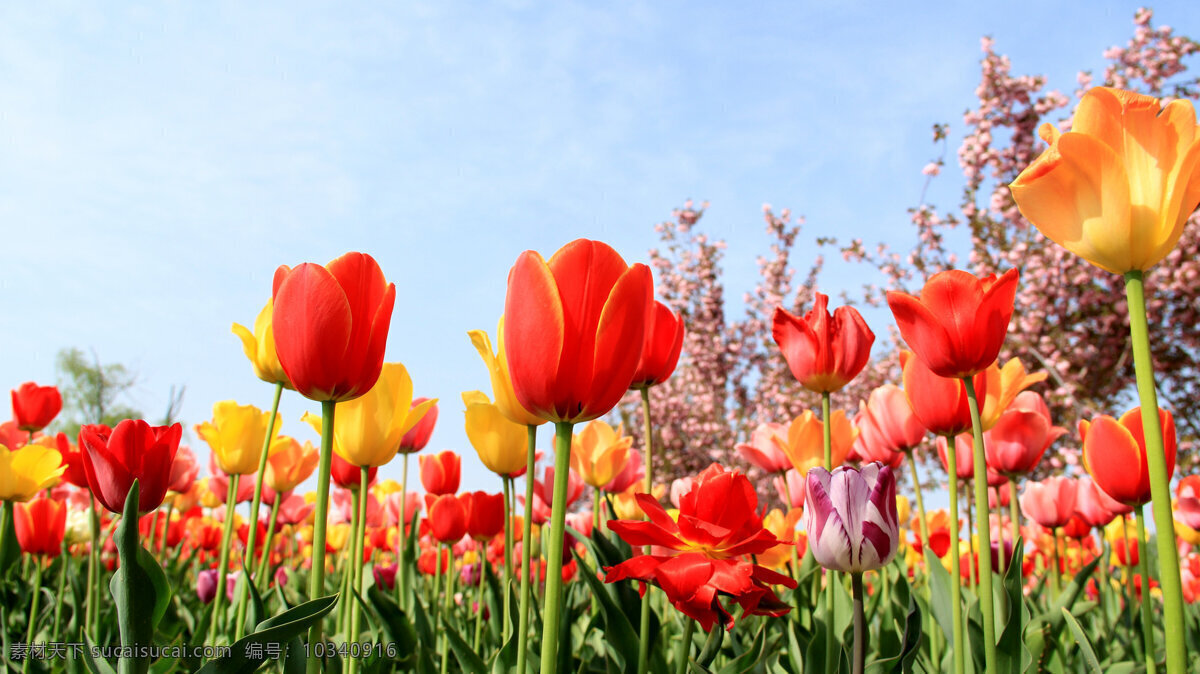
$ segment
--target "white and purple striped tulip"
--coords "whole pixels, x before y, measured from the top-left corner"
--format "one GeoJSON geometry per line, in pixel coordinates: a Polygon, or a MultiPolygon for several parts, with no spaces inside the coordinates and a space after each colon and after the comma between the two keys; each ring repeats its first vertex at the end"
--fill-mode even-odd
{"type": "Polygon", "coordinates": [[[896,499],[895,477],[892,469],[879,462],[872,462],[858,469],[842,466],[830,473],[822,468],[812,468],[808,473],[804,515],[809,547],[818,563],[824,568],[851,573],[857,573],[880,568],[892,560],[897,550],[900,539],[896,499]]]}

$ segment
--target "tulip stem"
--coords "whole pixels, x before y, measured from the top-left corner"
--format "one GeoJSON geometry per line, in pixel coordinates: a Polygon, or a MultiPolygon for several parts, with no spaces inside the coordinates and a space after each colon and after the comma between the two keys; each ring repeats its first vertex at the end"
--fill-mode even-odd
{"type": "MultiPolygon", "coordinates": [[[[853,617],[854,643],[852,655],[852,674],[863,674],[865,661],[865,652],[867,637],[863,599],[863,585],[861,572],[853,572],[850,574],[853,600],[853,617]]],[[[880,571],[886,572],[886,567],[880,571]]]]}
{"type": "MultiPolygon", "coordinates": [[[[273,402],[268,424],[259,458],[255,480],[255,484],[250,511],[250,521],[245,551],[247,574],[249,569],[255,568],[254,559],[257,540],[257,529],[265,470],[271,442],[274,438],[274,433],[283,384],[276,383],[273,402]]],[[[238,595],[237,620],[235,626],[235,641],[242,636],[249,592],[244,590],[238,595]]],[[[250,583],[253,579],[247,579],[250,583]]]]}
{"type": "Polygon", "coordinates": [[[1187,626],[1184,618],[1181,580],[1178,553],[1175,547],[1174,526],[1170,488],[1170,476],[1167,467],[1155,385],[1148,330],[1142,270],[1132,270],[1124,274],[1128,304],[1131,339],[1152,496],[1152,510],[1156,531],[1160,583],[1164,606],[1164,623],[1166,639],[1166,662],[1168,674],[1183,674],[1186,668],[1186,650],[1187,626]]]}
{"type": "MultiPolygon", "coordinates": [[[[361,627],[362,608],[356,595],[361,592],[364,566],[366,517],[367,517],[367,499],[371,498],[368,487],[369,477],[369,467],[363,465],[360,469],[360,478],[357,503],[356,524],[353,540],[350,552],[353,556],[350,567],[352,592],[347,595],[350,613],[350,627],[347,640],[352,643],[358,641],[361,627]]],[[[351,654],[348,668],[349,674],[355,674],[359,668],[360,658],[351,654]]]]}
{"type": "MultiPolygon", "coordinates": [[[[919,517],[919,530],[922,538],[923,548],[930,548],[930,542],[928,526],[921,485],[913,448],[904,449],[912,476],[919,517]]],[[[937,627],[936,620],[931,613],[926,619],[929,623],[928,630],[931,660],[936,667],[940,665],[938,642],[935,631],[937,627]]],[[[927,583],[927,598],[931,598],[931,589],[927,583]]]]}
{"type": "Polygon", "coordinates": [[[229,552],[233,531],[233,524],[235,517],[235,502],[240,475],[231,473],[228,477],[228,485],[225,506],[223,534],[219,556],[218,569],[217,593],[215,595],[212,616],[208,638],[209,643],[216,645],[217,630],[222,621],[229,560],[229,552]]]}
{"type": "Polygon", "coordinates": [[[60,555],[61,562],[60,567],[56,595],[60,600],[56,602],[53,625],[52,636],[57,639],[60,635],[59,631],[61,623],[61,615],[62,607],[65,602],[60,599],[64,596],[65,582],[68,572],[68,568],[70,560],[67,543],[65,537],[61,544],[60,555]]]}
{"type": "MultiPolygon", "coordinates": [[[[640,389],[641,407],[643,424],[644,462],[645,471],[643,485],[643,492],[649,495],[653,494],[653,449],[649,385],[640,389]]],[[[648,674],[650,614],[650,587],[642,594],[641,601],[639,624],[639,645],[637,667],[637,674],[648,674]]],[[[643,554],[651,554],[651,546],[644,546],[643,554]]]]}
{"type": "Polygon", "coordinates": [[[488,565],[486,550],[482,550],[480,556],[481,560],[480,573],[478,580],[478,586],[476,596],[476,608],[475,624],[473,644],[473,650],[483,658],[484,654],[480,652],[480,644],[482,633],[482,618],[484,610],[484,588],[488,565]]]}
{"type": "Polygon", "coordinates": [[[263,552],[256,570],[255,581],[258,587],[265,589],[269,586],[270,582],[267,576],[270,569],[270,557],[279,509],[283,495],[277,493],[270,509],[269,520],[263,546],[263,552]]]}
{"type": "MultiPolygon", "coordinates": [[[[89,636],[94,642],[99,640],[95,626],[99,591],[98,593],[99,580],[100,518],[96,506],[94,493],[89,491],[90,503],[90,510],[89,514],[91,539],[89,549],[89,561],[86,592],[87,598],[83,633],[89,636]]],[[[0,525],[0,532],[4,527],[0,525]]]]}
{"type": "MultiPolygon", "coordinates": [[[[1141,624],[1145,649],[1145,662],[1147,672],[1156,672],[1155,644],[1154,640],[1153,623],[1150,602],[1150,578],[1149,574],[1147,556],[1143,554],[1139,556],[1139,568],[1142,584],[1140,596],[1141,618],[1141,624]]],[[[1135,511],[1137,537],[1139,545],[1143,541],[1147,540],[1144,522],[1145,518],[1143,505],[1138,505],[1135,511]]]]}
{"type": "Polygon", "coordinates": [[[33,591],[30,610],[28,616],[28,624],[26,640],[27,650],[23,661],[22,674],[29,672],[30,661],[33,660],[32,653],[33,641],[39,622],[37,618],[41,588],[43,565],[41,559],[35,559],[35,574],[32,586],[33,591]]]}
{"type": "Polygon", "coordinates": [[[158,508],[156,508],[151,515],[148,540],[146,548],[147,550],[152,551],[155,546],[159,516],[160,512],[158,508]]]}
{"type": "Polygon", "coordinates": [[[976,588],[978,584],[977,571],[978,573],[978,560],[975,554],[974,538],[975,532],[972,507],[972,501],[971,490],[964,481],[964,501],[966,509],[967,538],[968,550],[968,586],[972,588],[976,588]]]}
{"type": "MultiPolygon", "coordinates": [[[[160,559],[166,556],[168,547],[168,535],[174,504],[174,497],[167,500],[167,508],[165,516],[162,537],[160,544],[159,557],[160,559]]],[[[153,548],[148,548],[151,552],[153,548]]]]}
{"type": "Polygon", "coordinates": [[[1014,548],[1012,555],[1013,560],[1018,561],[1023,559],[1023,551],[1016,550],[1017,541],[1020,537],[1020,529],[1021,515],[1019,507],[1019,501],[1017,497],[1015,481],[1010,482],[1010,498],[1009,509],[1010,523],[1012,531],[1012,540],[1014,548]]]}
{"type": "MultiPolygon", "coordinates": [[[[683,620],[685,624],[684,631],[680,640],[677,645],[676,656],[676,674],[687,674],[689,658],[693,638],[694,628],[696,623],[695,619],[687,616],[683,616],[683,620]]],[[[721,625],[713,625],[713,629],[723,629],[721,625]]]]}
{"type": "Polygon", "coordinates": [[[1053,599],[1057,600],[1060,594],[1060,570],[1061,566],[1059,548],[1059,528],[1055,527],[1051,529],[1052,537],[1052,564],[1049,573],[1053,599]]]}
{"type": "Polygon", "coordinates": [[[527,454],[525,478],[526,487],[522,531],[521,573],[520,586],[517,664],[516,671],[522,674],[526,673],[527,643],[529,630],[531,557],[532,533],[532,514],[534,491],[534,476],[536,456],[536,425],[531,424],[527,426],[527,454]]]}
{"type": "Polygon", "coordinates": [[[950,527],[952,531],[951,564],[951,575],[952,579],[951,592],[954,672],[958,674],[965,674],[965,651],[961,595],[960,542],[960,528],[957,491],[958,483],[956,471],[957,461],[957,442],[953,436],[948,436],[946,444],[947,462],[949,473],[948,487],[949,491],[950,527]]]}
{"type": "MultiPolygon", "coordinates": [[[[1002,524],[1002,519],[1001,492],[1000,487],[995,487],[996,504],[1001,514],[997,515],[1000,523],[998,530],[999,541],[997,547],[997,557],[998,573],[1002,578],[1005,574],[1007,561],[1004,546],[1004,534],[1002,524]]],[[[987,552],[989,556],[989,567],[991,562],[991,552],[990,548],[987,552]]],[[[1012,543],[1015,545],[1015,538],[1012,543]]],[[[1001,596],[1007,596],[1006,594],[1001,596]]]]}
{"type": "MultiPolygon", "coordinates": [[[[987,497],[987,469],[982,426],[977,396],[972,377],[964,377],[963,381],[965,385],[972,422],[974,445],[974,493],[976,505],[976,534],[979,538],[979,550],[991,552],[990,510],[987,497]]],[[[993,587],[993,574],[991,563],[985,565],[972,563],[978,572],[980,610],[983,618],[984,636],[985,664],[987,674],[997,674],[998,666],[996,651],[996,636],[993,587]]]]}
{"type": "MultiPolygon", "coordinates": [[[[325,558],[326,530],[328,513],[334,419],[336,403],[331,400],[322,402],[322,428],[318,472],[316,510],[315,508],[312,550],[312,565],[309,581],[309,600],[315,599],[323,595],[325,584],[325,558]]],[[[307,674],[319,674],[323,663],[312,646],[323,640],[322,620],[317,620],[309,630],[310,655],[307,665],[307,674]]]]}
{"type": "Polygon", "coordinates": [[[401,495],[399,513],[396,560],[399,577],[396,581],[397,602],[402,610],[407,610],[408,593],[407,588],[408,575],[405,557],[405,548],[407,544],[408,530],[406,523],[407,484],[408,476],[409,453],[404,451],[402,462],[403,466],[402,470],[401,495]]]}
{"type": "Polygon", "coordinates": [[[557,655],[563,598],[562,585],[563,546],[569,477],[573,422],[561,421],[555,423],[555,474],[551,510],[551,528],[549,538],[545,541],[547,562],[543,637],[541,651],[541,667],[539,671],[543,674],[555,674],[557,670],[557,655]]]}
{"type": "MultiPolygon", "coordinates": [[[[831,660],[835,645],[835,637],[833,628],[835,599],[833,586],[835,581],[833,572],[827,569],[824,571],[826,580],[825,597],[827,621],[825,635],[825,650],[828,668],[832,671],[837,660],[831,660]]],[[[824,465],[825,471],[832,471],[831,410],[831,396],[829,391],[822,391],[822,420],[824,465]]]]}
{"type": "MultiPolygon", "coordinates": [[[[1136,599],[1134,584],[1132,556],[1132,550],[1128,533],[1128,521],[1125,515],[1120,515],[1121,521],[1122,538],[1125,552],[1124,561],[1122,572],[1125,583],[1124,590],[1126,594],[1124,615],[1127,629],[1130,635],[1135,651],[1144,648],[1140,640],[1135,638],[1131,606],[1136,599]]],[[[1139,558],[1142,551],[1139,546],[1139,558]]]]}
{"type": "Polygon", "coordinates": [[[503,606],[503,643],[507,643],[508,639],[511,634],[513,627],[510,613],[511,609],[512,581],[512,551],[514,542],[512,528],[512,486],[513,478],[506,475],[502,479],[504,491],[504,534],[505,538],[503,587],[504,591],[503,606]]]}

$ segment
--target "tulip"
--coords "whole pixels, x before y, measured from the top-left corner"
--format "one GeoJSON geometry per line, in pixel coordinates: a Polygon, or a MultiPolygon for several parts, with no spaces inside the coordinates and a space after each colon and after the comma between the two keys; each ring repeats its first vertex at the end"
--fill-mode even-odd
{"type": "MultiPolygon", "coordinates": [[[[965,386],[963,382],[938,376],[919,359],[912,356],[911,352],[902,352],[900,358],[902,366],[902,378],[905,395],[917,420],[935,435],[954,436],[971,429],[971,419],[965,386]]],[[[975,376],[974,383],[977,390],[986,390],[988,376],[985,372],[975,376]]]]}
{"type": "Polygon", "coordinates": [[[390,590],[395,589],[398,564],[394,564],[386,566],[375,564],[372,570],[376,585],[386,590],[390,590]]]}
{"type": "Polygon", "coordinates": [[[1046,372],[1028,374],[1019,359],[1013,358],[1000,367],[998,361],[987,367],[986,391],[980,391],[981,399],[980,415],[983,430],[988,431],[994,427],[1003,413],[1010,409],[1014,401],[1026,389],[1035,384],[1044,381],[1048,376],[1046,372]]]}
{"type": "Polygon", "coordinates": [[[422,397],[412,399],[412,408],[424,407],[425,412],[414,425],[404,435],[400,442],[399,452],[406,454],[418,452],[427,446],[437,421],[438,414],[437,401],[422,397]],[[432,404],[426,406],[427,401],[432,404]]]}
{"type": "Polygon", "coordinates": [[[511,421],[503,412],[500,406],[491,404],[486,395],[479,391],[463,393],[463,400],[466,406],[465,417],[465,427],[468,439],[486,468],[496,474],[506,476],[525,467],[527,458],[527,426],[511,421]]]}
{"type": "Polygon", "coordinates": [[[637,449],[631,447],[628,452],[628,456],[623,468],[607,483],[600,487],[602,491],[612,494],[621,493],[642,483],[645,475],[645,469],[642,463],[641,454],[637,449]]]}
{"type": "Polygon", "coordinates": [[[249,359],[255,374],[260,380],[288,388],[292,388],[277,354],[272,318],[274,301],[270,298],[255,319],[253,332],[238,323],[232,323],[232,331],[241,341],[245,355],[249,359]]]}
{"type": "Polygon", "coordinates": [[[63,403],[59,390],[54,386],[40,386],[33,382],[25,382],[11,392],[11,403],[14,420],[19,429],[31,433],[45,429],[61,410],[63,403]]]}
{"type": "Polygon", "coordinates": [[[878,463],[870,463],[859,469],[841,467],[830,473],[819,466],[808,472],[804,516],[809,545],[818,563],[825,568],[850,573],[860,573],[881,568],[892,560],[899,546],[899,522],[897,514],[894,473],[890,468],[878,463]]]}
{"type": "MultiPolygon", "coordinates": [[[[342,458],[340,454],[334,452],[331,458],[330,474],[334,484],[347,490],[356,491],[360,489],[362,468],[342,458]]],[[[378,467],[370,467],[368,471],[368,485],[376,479],[378,467]]]]}
{"type": "MultiPolygon", "coordinates": [[[[1117,501],[1129,506],[1143,505],[1152,499],[1146,444],[1143,433],[1140,407],[1125,413],[1118,421],[1104,414],[1090,422],[1081,419],[1079,428],[1083,441],[1083,458],[1085,467],[1100,489],[1117,501]]],[[[1168,477],[1174,472],[1176,445],[1175,425],[1171,413],[1160,408],[1159,415],[1164,433],[1168,477]]]]}
{"type": "Polygon", "coordinates": [[[860,443],[875,446],[882,450],[899,453],[910,451],[919,445],[927,434],[927,429],[917,417],[903,390],[893,384],[886,384],[871,391],[867,401],[860,403],[860,411],[855,424],[860,430],[860,443]]]}
{"type": "Polygon", "coordinates": [[[1196,132],[1196,117],[1190,100],[1177,98],[1164,106],[1158,98],[1099,86],[1086,93],[1080,101],[1069,132],[1063,133],[1048,123],[1041,126],[1038,134],[1050,145],[1011,185],[1012,194],[1023,216],[1053,241],[1097,267],[1116,274],[1150,269],[1176,247],[1186,221],[1200,203],[1200,136],[1196,132]]]}
{"type": "Polygon", "coordinates": [[[640,492],[636,498],[648,520],[609,521],[609,528],[632,546],[654,545],[661,554],[639,555],[617,565],[605,568],[605,583],[634,579],[660,586],[673,605],[708,631],[719,621],[724,628],[730,628],[735,620],[720,600],[724,596],[741,605],[744,615],[784,616],[791,608],[779,600],[770,585],[779,584],[795,589],[796,581],[751,562],[747,557],[765,552],[780,544],[776,536],[764,528],[753,486],[743,474],[713,464],[694,479],[694,487],[681,497],[678,523],[651,497],[640,492]]]}
{"type": "Polygon", "coordinates": [[[614,429],[602,420],[594,420],[586,425],[582,432],[573,436],[571,458],[571,466],[586,484],[598,489],[610,481],[624,468],[633,441],[632,437],[624,435],[622,428],[614,429]]]}
{"type": "Polygon", "coordinates": [[[685,330],[683,318],[661,302],[654,302],[648,313],[642,351],[640,360],[632,378],[631,389],[642,389],[657,385],[666,381],[674,371],[681,353],[685,330]]]}
{"type": "Polygon", "coordinates": [[[290,492],[311,476],[317,467],[319,460],[318,450],[308,440],[302,444],[294,438],[280,435],[272,441],[273,447],[269,454],[264,477],[266,486],[278,493],[290,492]]]}
{"type": "MultiPolygon", "coordinates": [[[[758,564],[767,568],[777,570],[782,570],[791,558],[792,552],[798,543],[797,538],[796,526],[803,514],[800,508],[789,509],[786,515],[780,509],[771,509],[763,519],[763,527],[774,535],[781,543],[763,553],[756,555],[756,560],[758,564]]],[[[806,536],[802,531],[798,536],[806,542],[806,536]]],[[[804,553],[798,553],[798,557],[804,553]]]]}
{"type": "MultiPolygon", "coordinates": [[[[629,387],[640,360],[647,318],[652,301],[652,282],[649,268],[642,264],[627,265],[612,248],[603,243],[580,239],[563,246],[547,263],[536,251],[523,252],[510,272],[505,309],[506,355],[515,397],[524,409],[540,418],[558,422],[580,422],[597,418],[612,409],[629,387]]],[[[557,626],[548,623],[548,631],[556,631],[557,626]]]]}
{"type": "Polygon", "coordinates": [[[1052,425],[1048,408],[1039,394],[1027,391],[1018,395],[1009,410],[1003,413],[997,423],[986,435],[985,448],[989,467],[1004,475],[1014,477],[1027,474],[1033,470],[1051,444],[1065,433],[1066,429],[1052,425]]]}
{"type": "Polygon", "coordinates": [[[181,445],[178,449],[172,463],[168,487],[168,491],[183,494],[190,490],[198,475],[199,468],[195,454],[189,447],[181,445]]]}
{"type": "Polygon", "coordinates": [[[738,443],[734,448],[746,461],[768,473],[783,473],[792,467],[791,461],[783,450],[787,443],[788,427],[778,423],[766,423],[758,425],[751,434],[750,443],[738,443]]]}
{"type": "Polygon", "coordinates": [[[980,279],[965,271],[952,270],[935,274],[926,282],[918,298],[896,290],[888,292],[887,300],[904,340],[929,370],[942,377],[957,379],[974,375],[984,370],[995,361],[1007,332],[1007,327],[1012,314],[1018,276],[1017,269],[1011,269],[998,278],[992,275],[980,279]]]}
{"type": "Polygon", "coordinates": [[[782,476],[778,476],[773,479],[773,484],[782,502],[790,509],[802,509],[805,501],[806,487],[806,475],[794,469],[789,469],[782,476]]]}
{"type": "Polygon", "coordinates": [[[33,445],[44,447],[57,451],[61,458],[61,464],[64,469],[61,475],[61,480],[81,489],[87,489],[88,485],[85,471],[83,465],[82,451],[77,445],[73,446],[65,433],[60,432],[53,437],[43,436],[36,439],[33,445]]]}
{"type": "Polygon", "coordinates": [[[1176,491],[1178,501],[1176,511],[1182,522],[1192,529],[1200,529],[1200,475],[1189,475],[1181,480],[1177,486],[1176,491]]]}
{"type": "Polygon", "coordinates": [[[1076,498],[1076,514],[1091,527],[1098,528],[1103,528],[1116,517],[1130,513],[1133,509],[1114,500],[1101,489],[1090,476],[1085,476],[1078,480],[1078,486],[1076,498]]]}
{"type": "Polygon", "coordinates": [[[123,420],[111,431],[103,425],[86,425],[81,428],[79,438],[83,453],[84,465],[91,491],[108,511],[119,514],[123,512],[127,495],[135,479],[139,481],[138,511],[144,514],[157,508],[162,502],[168,489],[174,457],[177,451],[182,431],[180,424],[152,427],[145,420],[123,420]]]}
{"type": "Polygon", "coordinates": [[[490,494],[480,491],[462,493],[460,498],[464,503],[467,514],[466,526],[467,532],[473,540],[484,542],[488,541],[503,532],[505,524],[505,516],[504,497],[502,493],[490,494]]]}
{"type": "Polygon", "coordinates": [[[1028,482],[1019,499],[1023,512],[1040,525],[1052,529],[1065,526],[1075,513],[1075,506],[1078,487],[1076,479],[1056,476],[1048,478],[1040,482],[1028,482]]]}
{"type": "Polygon", "coordinates": [[[826,393],[840,390],[862,371],[869,359],[874,335],[855,308],[847,306],[839,307],[831,316],[827,309],[828,297],[817,291],[813,308],[801,318],[788,312],[781,307],[776,307],[772,319],[772,336],[779,346],[792,373],[804,388],[817,392],[826,393]]]}
{"type": "Polygon", "coordinates": [[[239,405],[233,400],[217,402],[213,408],[213,421],[195,425],[196,433],[208,443],[222,471],[230,475],[248,475],[256,472],[262,447],[267,436],[273,437],[277,434],[280,424],[278,419],[273,429],[268,427],[269,414],[252,405],[239,405]]]}
{"type": "Polygon", "coordinates": [[[460,497],[453,494],[444,494],[440,495],[426,494],[426,501],[427,518],[430,526],[430,535],[439,542],[452,544],[458,542],[467,533],[468,517],[466,505],[460,497]]]}
{"type": "Polygon", "coordinates": [[[442,495],[453,494],[458,491],[460,481],[461,459],[459,455],[448,450],[435,455],[424,455],[419,457],[421,481],[427,493],[435,495],[442,495]]]}
{"type": "Polygon", "coordinates": [[[38,497],[27,503],[17,504],[14,513],[14,520],[16,536],[22,551],[32,555],[39,554],[51,558],[58,556],[62,548],[62,543],[65,531],[67,508],[66,504],[44,497],[38,497]]]}
{"type": "Polygon", "coordinates": [[[348,401],[368,392],[380,375],[395,297],[395,286],[386,281],[378,265],[371,256],[360,253],[347,253],[324,266],[305,262],[293,269],[283,265],[276,270],[273,285],[273,321],[276,349],[281,366],[297,391],[310,399],[321,401],[348,401]]]}
{"type": "MultiPolygon", "coordinates": [[[[807,410],[792,420],[788,428],[787,443],[782,448],[794,468],[801,473],[806,473],[809,469],[823,465],[825,459],[822,455],[823,439],[823,423],[811,410],[807,410]]],[[[845,461],[859,434],[841,409],[833,412],[830,418],[831,452],[832,465],[836,467],[845,461]]]]}
{"type": "Polygon", "coordinates": [[[205,569],[198,572],[196,583],[196,592],[197,596],[203,604],[210,604],[216,595],[219,575],[218,569],[205,569]]]}
{"type": "Polygon", "coordinates": [[[501,414],[511,422],[524,426],[536,426],[545,423],[546,419],[531,414],[517,401],[510,376],[504,341],[504,319],[502,316],[497,325],[497,349],[493,352],[491,341],[484,330],[473,330],[468,333],[472,343],[483,360],[489,372],[495,404],[501,414]]]}
{"type": "MultiPolygon", "coordinates": [[[[1023,215],[1048,237],[1095,266],[1124,276],[1130,323],[1131,344],[1146,437],[1154,517],[1158,530],[1167,531],[1173,522],[1169,499],[1170,468],[1162,430],[1153,411],[1158,408],[1146,315],[1144,273],[1176,247],[1184,225],[1200,201],[1200,139],[1196,132],[1196,117],[1190,101],[1176,100],[1163,106],[1158,98],[1098,86],[1083,95],[1068,133],[1062,133],[1047,123],[1038,132],[1051,146],[1011,184],[1012,194],[1023,215]]],[[[1187,668],[1179,558],[1169,536],[1160,536],[1158,558],[1163,589],[1167,671],[1180,674],[1187,668]]]]}

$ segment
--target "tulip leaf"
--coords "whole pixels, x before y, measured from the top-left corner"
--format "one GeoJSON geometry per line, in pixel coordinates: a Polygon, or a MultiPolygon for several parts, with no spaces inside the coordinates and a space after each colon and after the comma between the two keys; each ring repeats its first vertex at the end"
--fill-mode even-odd
{"type": "MultiPolygon", "coordinates": [[[[765,631],[766,623],[762,624],[756,635],[750,647],[746,651],[719,670],[718,674],[743,674],[753,671],[757,666],[763,654],[765,643],[765,631]]],[[[714,630],[719,630],[720,626],[714,626],[714,630]]]]}
{"type": "MultiPolygon", "coordinates": [[[[135,478],[127,495],[122,517],[116,531],[115,538],[120,564],[110,581],[110,591],[116,603],[122,648],[131,648],[152,645],[156,626],[163,616],[171,594],[165,574],[154,557],[140,545],[138,525],[139,513],[139,483],[135,478]]],[[[149,670],[150,657],[138,657],[128,670],[143,674],[149,670]]]]}
{"type": "Polygon", "coordinates": [[[338,601],[338,595],[332,595],[307,602],[263,621],[257,625],[257,631],[238,640],[230,646],[227,654],[206,664],[195,674],[248,674],[257,670],[272,655],[266,646],[277,644],[284,647],[331,611],[338,601]]]}
{"type": "Polygon", "coordinates": [[[953,629],[953,617],[951,584],[953,581],[943,566],[941,560],[931,550],[926,549],[924,554],[926,571],[929,580],[930,592],[930,605],[931,611],[937,623],[941,626],[948,644],[954,644],[953,629]]]}
{"type": "Polygon", "coordinates": [[[4,530],[0,534],[0,539],[3,543],[0,547],[0,576],[4,575],[20,557],[21,551],[19,543],[16,537],[14,511],[15,506],[14,502],[2,501],[0,505],[0,515],[1,519],[0,526],[4,530]]]}
{"type": "Polygon", "coordinates": [[[1065,608],[1061,609],[1063,617],[1083,655],[1086,664],[1091,674],[1104,674],[1090,641],[1074,616],[1065,608]]]}
{"type": "Polygon", "coordinates": [[[90,674],[117,674],[112,665],[102,658],[98,659],[93,657],[93,651],[94,645],[88,637],[84,634],[83,639],[82,660],[85,667],[90,674]]]}
{"type": "Polygon", "coordinates": [[[398,653],[410,654],[415,653],[420,646],[414,629],[408,618],[392,597],[380,590],[378,586],[373,585],[366,591],[369,602],[379,617],[385,638],[390,642],[396,644],[398,653]]]}
{"type": "Polygon", "coordinates": [[[699,654],[695,659],[696,663],[702,668],[706,668],[713,661],[720,650],[723,640],[725,630],[719,626],[715,626],[709,632],[706,640],[699,654]]]}
{"type": "Polygon", "coordinates": [[[796,626],[789,624],[784,626],[787,633],[788,641],[787,655],[792,674],[803,674],[804,670],[803,649],[796,634],[796,626]]]}
{"type": "Polygon", "coordinates": [[[467,674],[489,674],[486,665],[479,655],[475,653],[471,645],[466,642],[448,620],[443,622],[441,627],[444,632],[449,646],[453,652],[463,672],[467,674]]]}
{"type": "Polygon", "coordinates": [[[251,627],[255,626],[265,618],[265,609],[263,600],[243,560],[242,569],[238,582],[241,592],[248,592],[250,604],[248,608],[245,631],[252,631],[251,627]]]}
{"type": "Polygon", "coordinates": [[[630,659],[635,658],[639,650],[639,638],[628,617],[615,604],[605,584],[600,581],[596,573],[578,553],[573,550],[579,569],[579,574],[587,584],[598,601],[605,623],[604,631],[609,653],[620,667],[628,668],[630,659]]]}
{"type": "MultiPolygon", "coordinates": [[[[1023,591],[1024,579],[1019,557],[1015,555],[1017,563],[1008,565],[1001,583],[996,585],[996,609],[1002,613],[997,622],[1000,633],[997,645],[997,669],[1001,672],[1018,674],[1025,670],[1026,660],[1030,661],[1022,640],[1023,627],[1026,621],[1026,610],[1023,591]]],[[[1019,537],[1013,547],[1014,550],[1023,550],[1023,540],[1019,537]]]]}

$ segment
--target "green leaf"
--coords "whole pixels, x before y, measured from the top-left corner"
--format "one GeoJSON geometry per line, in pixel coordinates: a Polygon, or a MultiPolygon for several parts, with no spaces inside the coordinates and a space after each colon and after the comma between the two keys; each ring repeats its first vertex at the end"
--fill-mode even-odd
{"type": "Polygon", "coordinates": [[[1084,657],[1084,660],[1092,674],[1104,674],[1097,659],[1093,648],[1082,628],[1072,614],[1065,608],[1061,609],[1065,622],[1069,627],[1084,657]]]}
{"type": "MultiPolygon", "coordinates": [[[[154,558],[140,545],[138,526],[139,483],[135,478],[127,495],[124,509],[115,537],[120,563],[110,582],[110,591],[116,603],[122,647],[134,647],[150,645],[153,641],[155,626],[162,618],[170,598],[170,590],[165,574],[154,558]]],[[[150,658],[142,657],[134,660],[128,670],[136,674],[143,674],[149,670],[150,658]]]]}
{"type": "Polygon", "coordinates": [[[626,614],[617,607],[605,584],[600,581],[594,569],[589,566],[586,561],[573,550],[579,569],[579,576],[584,579],[600,606],[605,625],[604,635],[608,652],[620,667],[628,668],[632,661],[636,665],[636,657],[639,650],[639,637],[626,614]]]}
{"type": "Polygon", "coordinates": [[[0,549],[0,576],[4,575],[20,557],[21,551],[15,530],[14,510],[15,504],[5,501],[0,503],[0,514],[3,518],[0,522],[3,532],[0,536],[4,542],[0,549]]]}
{"type": "Polygon", "coordinates": [[[82,650],[82,659],[86,669],[91,674],[116,674],[116,672],[110,664],[105,659],[94,659],[92,654],[93,644],[85,634],[83,637],[84,647],[82,650]]]}
{"type": "MultiPolygon", "coordinates": [[[[750,647],[746,651],[719,670],[719,674],[744,674],[754,670],[763,654],[765,643],[765,622],[757,633],[750,647]]],[[[717,625],[713,629],[720,629],[717,625]]]]}
{"type": "Polygon", "coordinates": [[[947,644],[953,644],[953,617],[951,579],[942,564],[941,560],[928,549],[925,549],[925,565],[928,576],[931,595],[930,599],[931,611],[936,621],[941,627],[945,635],[947,644]]]}
{"type": "Polygon", "coordinates": [[[474,651],[471,645],[466,642],[455,628],[447,621],[443,621],[442,627],[448,643],[465,674],[488,674],[487,666],[479,656],[474,651]]]}
{"type": "Polygon", "coordinates": [[[722,644],[725,631],[720,625],[714,625],[714,627],[710,630],[704,645],[695,660],[700,667],[705,668],[711,663],[718,653],[722,644]]]}
{"type": "Polygon", "coordinates": [[[242,571],[238,581],[238,585],[242,586],[242,592],[249,592],[249,610],[247,611],[246,630],[248,632],[252,631],[250,626],[255,626],[265,618],[265,609],[263,600],[243,560],[242,565],[242,571]]]}
{"type": "MultiPolygon", "coordinates": [[[[1013,555],[1018,558],[1016,563],[1009,565],[1002,580],[995,589],[997,607],[1004,612],[997,624],[1000,634],[997,645],[997,671],[1007,674],[1019,674],[1024,671],[1024,652],[1022,636],[1026,612],[1023,590],[1024,583],[1019,555],[1013,555]]],[[[1013,550],[1023,550],[1023,540],[1018,536],[1013,550]]]]}
{"type": "Polygon", "coordinates": [[[303,633],[332,610],[339,599],[336,594],[307,602],[259,623],[255,632],[240,639],[229,647],[229,654],[211,661],[195,674],[248,674],[258,669],[268,658],[266,644],[278,644],[282,647],[303,633]]]}

